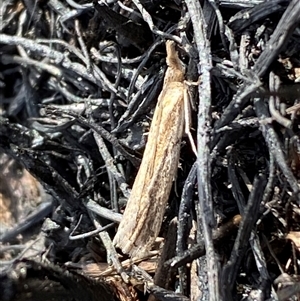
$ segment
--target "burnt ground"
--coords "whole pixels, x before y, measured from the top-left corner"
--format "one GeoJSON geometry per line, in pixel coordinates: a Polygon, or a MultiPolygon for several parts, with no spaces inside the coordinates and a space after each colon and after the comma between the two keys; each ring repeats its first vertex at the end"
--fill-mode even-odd
{"type": "Polygon", "coordinates": [[[300,300],[299,256],[300,246],[300,142],[299,138],[300,78],[300,4],[299,0],[181,1],[57,1],[3,0],[0,4],[0,212],[1,300],[190,300],[300,300]],[[153,247],[156,255],[137,260],[115,249],[112,243],[141,160],[157,99],[162,89],[166,62],[165,40],[174,40],[180,57],[186,66],[187,88],[192,105],[191,116],[191,133],[198,150],[198,158],[194,155],[188,138],[184,135],[181,145],[178,173],[174,180],[160,233],[165,242],[153,247]]]}

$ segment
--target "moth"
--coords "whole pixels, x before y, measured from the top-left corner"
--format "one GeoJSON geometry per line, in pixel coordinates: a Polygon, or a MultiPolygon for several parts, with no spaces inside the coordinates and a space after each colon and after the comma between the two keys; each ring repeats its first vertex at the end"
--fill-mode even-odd
{"type": "Polygon", "coordinates": [[[115,246],[120,248],[123,253],[129,254],[133,257],[140,258],[147,255],[159,233],[167,204],[173,181],[177,173],[180,152],[180,148],[185,122],[185,106],[184,102],[185,92],[185,86],[184,81],[185,69],[184,65],[179,58],[173,41],[167,41],[166,46],[167,58],[166,56],[167,67],[162,90],[158,98],[145,149],[140,167],[133,185],[131,193],[120,224],[113,241],[115,246]]]}

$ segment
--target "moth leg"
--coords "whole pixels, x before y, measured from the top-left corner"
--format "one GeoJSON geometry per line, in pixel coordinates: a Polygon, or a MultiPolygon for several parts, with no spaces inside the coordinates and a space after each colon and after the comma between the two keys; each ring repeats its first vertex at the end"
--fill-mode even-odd
{"type": "Polygon", "coordinates": [[[196,111],[196,107],[194,101],[192,101],[192,94],[189,88],[189,87],[194,86],[194,87],[200,85],[201,81],[201,76],[199,76],[198,80],[196,82],[185,80],[184,83],[186,89],[187,89],[189,97],[191,107],[193,111],[196,111]]]}
{"type": "Polygon", "coordinates": [[[186,86],[184,89],[184,108],[185,122],[185,126],[184,130],[186,135],[187,135],[191,145],[193,151],[197,158],[198,155],[197,152],[197,149],[190,131],[191,125],[191,106],[189,100],[188,89],[186,86]]]}

